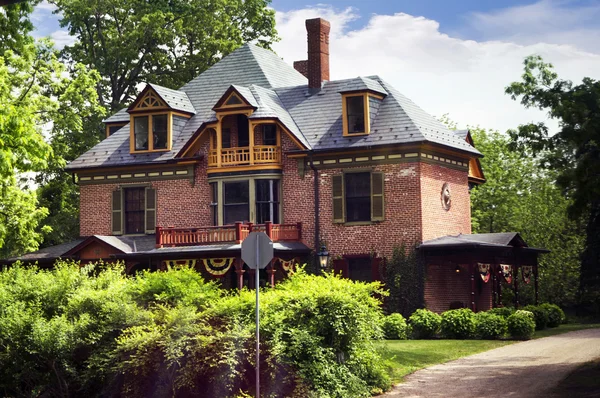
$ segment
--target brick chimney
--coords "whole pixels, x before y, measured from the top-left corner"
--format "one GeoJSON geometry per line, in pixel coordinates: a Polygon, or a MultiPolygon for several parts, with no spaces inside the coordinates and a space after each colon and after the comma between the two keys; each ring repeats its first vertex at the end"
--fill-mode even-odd
{"type": "Polygon", "coordinates": [[[308,45],[308,61],[295,61],[294,68],[307,77],[309,82],[308,84],[309,88],[321,88],[321,82],[330,80],[329,67],[329,41],[330,23],[324,19],[318,18],[306,20],[306,24],[308,45]]]}

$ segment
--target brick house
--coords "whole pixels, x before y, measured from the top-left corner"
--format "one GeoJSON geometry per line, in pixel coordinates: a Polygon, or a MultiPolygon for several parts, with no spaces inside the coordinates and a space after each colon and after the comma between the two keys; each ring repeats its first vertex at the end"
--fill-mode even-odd
{"type": "Polygon", "coordinates": [[[454,305],[486,310],[497,301],[501,264],[511,264],[513,274],[522,266],[536,268],[539,250],[529,248],[517,234],[499,236],[495,234],[471,235],[470,188],[485,181],[478,159],[482,156],[474,147],[467,131],[452,131],[376,75],[331,81],[329,73],[329,23],[319,18],[306,21],[308,36],[308,59],[288,65],[272,52],[247,43],[176,91],[149,83],[130,106],[105,119],[107,138],[66,167],[80,186],[80,240],[27,254],[19,259],[47,264],[59,257],[84,260],[124,260],[130,273],[140,269],[160,270],[176,264],[190,264],[209,278],[219,278],[226,288],[253,286],[253,275],[240,258],[240,243],[250,231],[265,231],[274,242],[275,258],[260,277],[271,284],[284,277],[296,261],[302,261],[325,244],[335,270],[357,281],[379,279],[380,264],[399,244],[418,245],[424,261],[425,283],[423,289],[426,306],[440,312],[454,305]],[[493,277],[491,284],[486,282],[485,264],[493,277]]]}

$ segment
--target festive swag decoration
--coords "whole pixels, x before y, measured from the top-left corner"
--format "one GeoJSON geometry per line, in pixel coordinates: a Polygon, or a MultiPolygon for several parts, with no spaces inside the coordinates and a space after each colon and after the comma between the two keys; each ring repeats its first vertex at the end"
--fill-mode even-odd
{"type": "Polygon", "coordinates": [[[182,260],[165,260],[163,263],[164,267],[163,268],[170,270],[173,268],[183,266],[187,266],[193,268],[195,267],[196,263],[197,260],[193,259],[186,259],[182,260]]]}
{"type": "Polygon", "coordinates": [[[219,258],[201,259],[207,272],[216,277],[221,277],[226,274],[231,267],[235,259],[234,256],[230,258],[219,258]]]}
{"type": "Polygon", "coordinates": [[[533,273],[533,266],[522,266],[522,275],[524,283],[529,284],[533,273]]]}
{"type": "Polygon", "coordinates": [[[488,264],[478,263],[478,269],[481,277],[484,283],[488,282],[490,278],[490,264],[488,264]]]}
{"type": "Polygon", "coordinates": [[[291,260],[287,261],[283,260],[284,259],[279,258],[279,261],[283,270],[287,273],[293,272],[296,263],[296,259],[295,258],[291,260]]]}
{"type": "Polygon", "coordinates": [[[503,276],[507,283],[512,283],[512,265],[505,264],[501,264],[500,266],[501,268],[501,272],[503,276]]]}

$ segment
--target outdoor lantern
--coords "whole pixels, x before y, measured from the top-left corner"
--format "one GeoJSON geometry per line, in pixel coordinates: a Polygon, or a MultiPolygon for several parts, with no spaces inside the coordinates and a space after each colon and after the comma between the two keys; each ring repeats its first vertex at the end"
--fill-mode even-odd
{"type": "Polygon", "coordinates": [[[461,272],[461,269],[459,265],[457,265],[455,269],[455,271],[457,274],[461,272]]]}
{"type": "Polygon", "coordinates": [[[318,254],[320,265],[322,269],[325,269],[327,266],[329,254],[325,245],[322,245],[318,254]]]}

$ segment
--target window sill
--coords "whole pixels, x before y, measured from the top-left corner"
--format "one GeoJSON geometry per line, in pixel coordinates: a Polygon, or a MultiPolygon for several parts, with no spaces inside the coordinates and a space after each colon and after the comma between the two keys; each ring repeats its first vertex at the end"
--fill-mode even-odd
{"type": "Polygon", "coordinates": [[[335,223],[339,225],[350,226],[365,226],[372,225],[380,223],[379,221],[359,221],[355,222],[351,222],[335,223]]]}
{"type": "Polygon", "coordinates": [[[133,155],[136,154],[152,153],[157,152],[167,152],[171,150],[172,149],[166,148],[168,149],[162,149],[144,150],[138,150],[132,151],[129,153],[133,155]]]}
{"type": "Polygon", "coordinates": [[[363,136],[369,135],[369,132],[363,132],[359,133],[349,133],[343,134],[344,137],[348,137],[363,136]]]}

